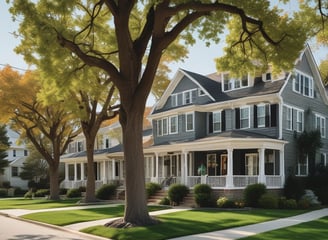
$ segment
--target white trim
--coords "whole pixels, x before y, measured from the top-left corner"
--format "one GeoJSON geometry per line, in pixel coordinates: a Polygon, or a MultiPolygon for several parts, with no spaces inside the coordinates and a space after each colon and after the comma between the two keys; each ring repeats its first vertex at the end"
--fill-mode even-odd
{"type": "Polygon", "coordinates": [[[195,130],[195,116],[194,112],[188,112],[190,113],[185,113],[185,131],[187,132],[191,132],[195,130]],[[192,115],[192,129],[187,129],[188,123],[188,115],[192,115]]]}
{"type": "Polygon", "coordinates": [[[240,107],[240,120],[239,118],[240,122],[240,129],[246,129],[250,128],[250,106],[242,106],[244,107],[240,107]],[[242,119],[241,112],[241,111],[245,109],[248,109],[248,126],[246,127],[242,127],[242,120],[245,120],[247,119],[245,118],[242,119]]]}
{"type": "Polygon", "coordinates": [[[178,132],[179,127],[178,124],[178,115],[172,115],[174,116],[170,116],[169,119],[169,134],[177,134],[178,132]],[[172,122],[172,119],[176,118],[174,119],[176,119],[175,122],[176,127],[176,131],[172,131],[172,124],[171,126],[172,122]]]}
{"type": "MultiPolygon", "coordinates": [[[[257,117],[256,115],[257,119],[257,127],[260,128],[264,127],[266,126],[265,121],[266,123],[266,106],[269,104],[264,104],[263,103],[255,105],[257,106],[257,117]],[[259,107],[264,107],[264,116],[261,116],[262,118],[264,117],[264,124],[259,125],[259,110],[258,112],[259,107]]],[[[270,115],[271,117],[271,114],[270,115]]]]}
{"type": "Polygon", "coordinates": [[[223,132],[222,131],[222,110],[218,111],[216,111],[212,112],[213,116],[212,114],[212,125],[213,133],[223,132]],[[214,125],[214,123],[218,123],[219,122],[214,122],[214,114],[220,114],[220,118],[219,120],[220,124],[220,128],[219,130],[215,130],[214,125]]]}
{"type": "Polygon", "coordinates": [[[315,113],[315,128],[319,130],[322,138],[325,138],[326,136],[326,117],[324,115],[315,113]],[[320,120],[319,125],[320,123],[319,129],[317,128],[318,124],[318,117],[320,120]],[[322,121],[323,119],[323,123],[322,121]]]}

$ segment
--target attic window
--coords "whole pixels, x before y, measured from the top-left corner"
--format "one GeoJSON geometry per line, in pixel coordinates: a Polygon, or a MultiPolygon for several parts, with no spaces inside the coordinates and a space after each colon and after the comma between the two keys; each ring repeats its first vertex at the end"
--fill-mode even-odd
{"type": "Polygon", "coordinates": [[[294,79],[293,80],[293,91],[303,95],[304,96],[310,97],[313,98],[314,94],[313,84],[313,80],[311,77],[299,72],[296,72],[296,75],[294,79]]]}
{"type": "Polygon", "coordinates": [[[224,73],[222,74],[223,82],[223,90],[226,91],[237,89],[241,88],[248,87],[249,83],[248,77],[249,76],[245,75],[240,78],[236,78],[230,77],[229,73],[224,73]]]}
{"type": "Polygon", "coordinates": [[[206,95],[204,91],[200,88],[198,90],[198,94],[199,96],[203,96],[206,95]]]}

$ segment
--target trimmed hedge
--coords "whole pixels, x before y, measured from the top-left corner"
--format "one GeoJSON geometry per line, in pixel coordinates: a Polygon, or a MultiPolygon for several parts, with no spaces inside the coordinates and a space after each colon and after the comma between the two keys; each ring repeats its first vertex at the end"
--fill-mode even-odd
{"type": "Polygon", "coordinates": [[[104,184],[106,185],[102,185],[96,192],[96,197],[99,199],[104,200],[108,200],[114,196],[115,196],[117,187],[117,185],[111,184],[104,184]]]}
{"type": "Polygon", "coordinates": [[[146,184],[146,190],[147,198],[149,198],[149,197],[154,195],[157,191],[161,190],[161,185],[157,183],[150,182],[146,184]]]}
{"type": "Polygon", "coordinates": [[[261,183],[256,183],[258,184],[252,184],[247,186],[244,191],[244,197],[245,203],[247,206],[254,207],[258,207],[258,202],[261,196],[266,193],[266,187],[265,185],[261,183]]]}
{"type": "Polygon", "coordinates": [[[69,198],[74,198],[81,197],[81,193],[80,189],[74,188],[73,189],[69,189],[66,194],[66,197],[69,198]]]}
{"type": "Polygon", "coordinates": [[[194,186],[194,191],[195,201],[198,205],[200,207],[211,207],[215,205],[212,195],[212,189],[209,185],[205,184],[198,184],[194,186]]]}
{"type": "Polygon", "coordinates": [[[169,189],[168,192],[168,196],[170,200],[172,205],[179,205],[181,201],[182,202],[184,198],[189,192],[189,191],[188,187],[182,184],[172,184],[169,189]]]}
{"type": "Polygon", "coordinates": [[[279,202],[277,197],[269,193],[265,193],[259,198],[258,203],[261,208],[272,209],[276,209],[278,208],[278,204],[279,202]]]}

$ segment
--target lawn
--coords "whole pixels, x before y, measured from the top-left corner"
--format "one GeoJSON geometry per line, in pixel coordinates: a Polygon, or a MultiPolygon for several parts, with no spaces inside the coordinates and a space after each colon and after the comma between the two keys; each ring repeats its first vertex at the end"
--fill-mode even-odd
{"type": "Polygon", "coordinates": [[[293,226],[264,233],[241,239],[246,240],[265,240],[278,239],[287,240],[291,239],[296,240],[305,240],[309,239],[314,240],[318,240],[327,239],[328,233],[328,216],[314,221],[303,223],[293,226]]]}
{"type": "Polygon", "coordinates": [[[7,198],[9,199],[4,199],[0,200],[0,209],[20,209],[35,210],[40,209],[55,208],[64,207],[77,206],[77,204],[76,204],[80,199],[75,198],[56,201],[43,199],[34,199],[16,198],[12,198],[14,199],[7,198]]]}
{"type": "Polygon", "coordinates": [[[157,219],[160,220],[160,224],[144,227],[137,227],[125,229],[119,229],[109,228],[102,226],[96,226],[88,228],[82,230],[83,232],[113,239],[125,240],[132,239],[150,239],[154,240],[161,239],[165,239],[182,236],[218,230],[251,224],[299,214],[305,212],[298,210],[269,210],[259,209],[255,210],[225,211],[215,209],[211,210],[195,210],[173,213],[157,216],[157,219]]]}
{"type": "MultiPolygon", "coordinates": [[[[55,225],[62,226],[76,223],[81,222],[90,221],[109,218],[113,218],[123,216],[124,210],[124,205],[118,205],[120,206],[113,205],[115,206],[109,206],[101,208],[95,208],[75,210],[66,210],[46,212],[42,212],[29,214],[22,216],[22,218],[28,219],[55,225]]],[[[166,209],[169,207],[155,206],[148,206],[148,211],[154,211],[166,209]]]]}

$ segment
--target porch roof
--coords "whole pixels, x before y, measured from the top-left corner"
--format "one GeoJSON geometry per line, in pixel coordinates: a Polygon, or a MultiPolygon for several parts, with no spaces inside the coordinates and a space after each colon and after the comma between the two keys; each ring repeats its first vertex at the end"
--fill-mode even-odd
{"type": "Polygon", "coordinates": [[[191,141],[177,142],[171,142],[167,144],[154,146],[144,149],[145,154],[155,153],[172,152],[186,152],[203,151],[214,150],[237,149],[252,149],[263,148],[279,150],[283,150],[285,144],[289,142],[269,137],[265,135],[252,132],[245,131],[239,130],[229,131],[220,134],[207,137],[191,141]]]}

